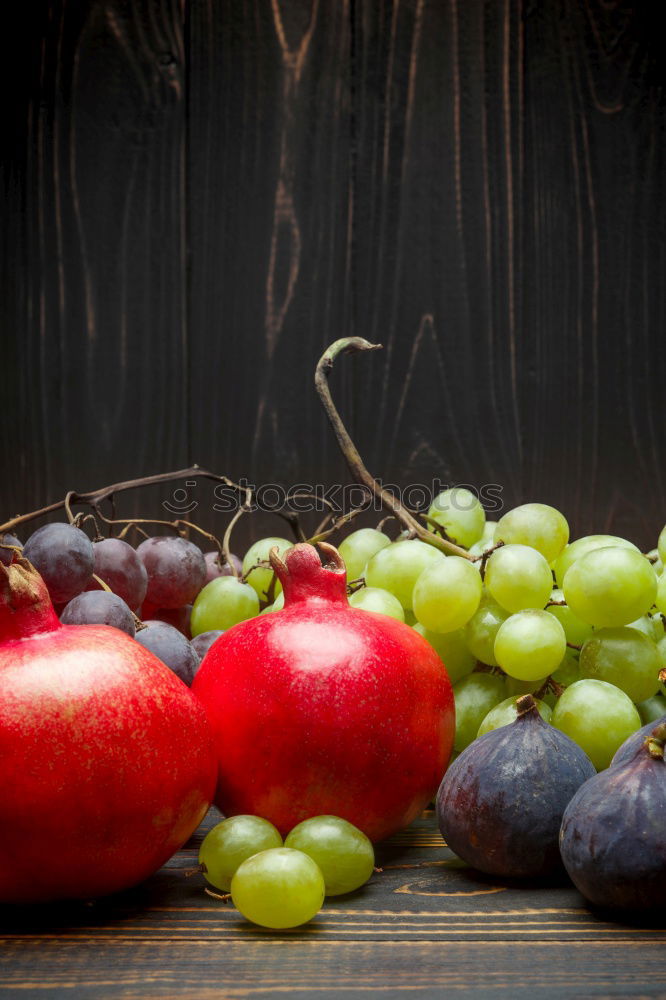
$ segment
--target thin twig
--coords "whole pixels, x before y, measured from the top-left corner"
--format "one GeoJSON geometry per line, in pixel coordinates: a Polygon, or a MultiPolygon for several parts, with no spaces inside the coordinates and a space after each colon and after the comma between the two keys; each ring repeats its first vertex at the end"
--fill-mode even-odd
{"type": "Polygon", "coordinates": [[[315,545],[320,542],[325,540],[340,529],[344,525],[348,523],[365,510],[366,507],[355,508],[338,518],[334,517],[332,519],[331,527],[326,530],[318,532],[307,540],[310,544],[315,545]]]}
{"type": "Polygon", "coordinates": [[[404,527],[418,538],[447,554],[455,554],[467,559],[471,558],[466,550],[440,537],[423,526],[409,510],[401,503],[399,499],[380,486],[367,469],[340,416],[333,402],[328,383],[328,375],[338,354],[378,350],[382,345],[372,344],[362,338],[349,337],[339,339],[329,346],[318,362],[315,373],[315,386],[327,416],[335,433],[341,450],[354,479],[368,489],[381,503],[387,510],[394,514],[404,527]]]}
{"type": "Polygon", "coordinates": [[[99,505],[105,500],[112,502],[116,493],[141,487],[191,478],[204,478],[223,483],[241,493],[244,489],[225,476],[213,473],[195,464],[191,467],[173,472],[162,473],[119,482],[85,493],[69,491],[65,498],[35,511],[25,514],[15,516],[0,526],[0,534],[11,530],[18,525],[69,506],[76,504],[90,505],[98,511],[99,505]]]}

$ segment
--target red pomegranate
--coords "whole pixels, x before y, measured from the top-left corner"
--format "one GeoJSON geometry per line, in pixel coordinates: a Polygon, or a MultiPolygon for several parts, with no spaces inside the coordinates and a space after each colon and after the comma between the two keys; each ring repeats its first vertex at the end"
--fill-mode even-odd
{"type": "Polygon", "coordinates": [[[194,680],[193,690],[203,703],[212,727],[219,765],[216,803],[225,814],[254,813],[271,820],[284,835],[302,819],[319,814],[336,814],[350,821],[376,841],[409,824],[435,794],[450,757],[454,733],[454,705],[451,684],[440,660],[427,642],[410,627],[383,615],[351,608],[347,602],[345,566],[336,549],[322,542],[320,548],[330,562],[323,567],[314,546],[297,544],[281,559],[274,549],[270,559],[285,592],[285,609],[244,622],[227,631],[211,648],[194,680]]]}
{"type": "Polygon", "coordinates": [[[0,902],[23,902],[94,897],[132,886],[156,871],[187,839],[207,812],[215,789],[216,771],[210,733],[202,707],[184,684],[152,654],[122,632],[107,626],[64,626],[58,621],[41,578],[26,559],[21,559],[9,566],[0,565],[0,902]]]}

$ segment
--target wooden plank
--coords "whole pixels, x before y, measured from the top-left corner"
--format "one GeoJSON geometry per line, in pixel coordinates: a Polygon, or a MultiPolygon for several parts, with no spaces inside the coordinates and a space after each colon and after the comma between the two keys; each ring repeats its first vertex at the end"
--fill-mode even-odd
{"type": "Polygon", "coordinates": [[[661,347],[665,296],[663,279],[666,220],[663,199],[656,195],[666,182],[663,88],[655,75],[650,6],[649,5],[533,4],[525,16],[525,90],[523,204],[523,283],[524,345],[522,355],[526,494],[566,508],[580,532],[612,531],[653,546],[664,515],[666,495],[658,416],[665,372],[661,347]]]}
{"type": "Polygon", "coordinates": [[[431,813],[379,848],[378,859],[383,868],[365,888],[347,896],[327,900],[321,913],[307,927],[276,933],[249,925],[235,910],[205,895],[201,876],[184,876],[194,863],[202,835],[219,817],[214,809],[190,843],[155,876],[133,891],[91,904],[74,904],[27,909],[0,907],[0,995],[42,996],[74,994],[77,999],[242,996],[272,996],[290,992],[326,998],[341,995],[440,996],[443,989],[473,996],[561,998],[573,996],[664,996],[666,976],[661,957],[666,924],[658,919],[651,924],[618,922],[588,911],[570,884],[523,885],[482,876],[464,867],[443,844],[431,813]]]}
{"type": "Polygon", "coordinates": [[[386,344],[386,356],[375,360],[382,374],[366,384],[360,423],[367,429],[361,443],[373,453],[373,468],[386,470],[403,484],[440,479],[444,485],[500,483],[509,498],[519,495],[521,427],[518,406],[516,357],[519,328],[516,264],[518,192],[514,182],[516,151],[514,135],[520,112],[515,71],[519,13],[500,4],[411,1],[406,4],[361,2],[357,6],[355,49],[358,54],[358,166],[356,205],[356,262],[359,283],[368,293],[358,301],[357,326],[386,344]]]}
{"type": "Polygon", "coordinates": [[[403,4],[362,2],[355,6],[357,168],[355,190],[355,271],[366,294],[358,299],[356,326],[387,345],[386,359],[376,358],[359,403],[359,443],[374,471],[408,482],[501,484],[505,506],[533,499],[554,503],[569,516],[574,532],[617,531],[651,548],[664,518],[664,479],[656,418],[664,373],[662,353],[664,212],[657,192],[664,183],[663,82],[655,72],[649,13],[640,6],[562,3],[411,1],[403,4]]]}
{"type": "MultiPolygon", "coordinates": [[[[351,238],[349,49],[350,43],[348,4],[313,1],[296,4],[274,0],[224,0],[214,5],[195,0],[189,5],[188,138],[189,241],[191,252],[190,302],[192,439],[197,461],[256,484],[335,482],[344,468],[311,386],[315,363],[328,343],[351,329],[351,238]]],[[[251,532],[285,533],[285,525],[269,517],[253,521],[251,532]]],[[[209,508],[200,512],[213,525],[227,519],[212,516],[209,508]]],[[[238,537],[247,537],[246,523],[241,523],[238,537]]]]}
{"type": "Polygon", "coordinates": [[[183,25],[179,5],[156,0],[78,3],[71,0],[52,0],[36,5],[23,29],[30,42],[31,77],[14,163],[15,177],[9,203],[9,229],[18,243],[18,280],[11,290],[8,339],[11,343],[13,408],[3,425],[2,452],[15,460],[17,473],[3,478],[3,508],[7,513],[36,508],[74,488],[81,489],[128,476],[187,464],[185,305],[183,25]]]}
{"type": "MultiPolygon", "coordinates": [[[[348,361],[334,379],[337,396],[371,470],[387,481],[500,484],[506,506],[531,498],[554,502],[568,514],[574,531],[615,530],[650,548],[664,519],[663,444],[658,419],[666,363],[660,341],[664,307],[664,92],[651,5],[550,3],[516,0],[331,2],[123,0],[44,0],[28,10],[7,13],[20,69],[7,83],[18,89],[13,125],[3,137],[3,354],[10,377],[0,441],[4,510],[8,514],[102,482],[198,461],[252,482],[344,482],[346,473],[311,387],[311,368],[324,345],[344,332],[386,342],[385,354],[348,361]]],[[[128,499],[125,509],[159,513],[165,490],[128,499]]],[[[202,487],[197,518],[218,529],[227,519],[212,512],[214,497],[202,487]]],[[[240,525],[239,544],[261,531],[286,529],[272,518],[240,525]]]]}

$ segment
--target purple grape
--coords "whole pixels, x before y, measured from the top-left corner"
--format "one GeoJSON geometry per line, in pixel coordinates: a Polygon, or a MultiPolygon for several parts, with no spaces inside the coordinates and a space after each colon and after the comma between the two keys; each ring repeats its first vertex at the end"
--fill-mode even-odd
{"type": "Polygon", "coordinates": [[[14,556],[14,552],[10,549],[2,546],[15,546],[22,547],[22,544],[18,538],[12,534],[6,533],[0,536],[0,561],[5,565],[10,565],[14,556]]]}
{"type": "Polygon", "coordinates": [[[148,584],[145,602],[153,608],[166,609],[177,609],[192,602],[204,584],[206,576],[206,566],[202,552],[196,545],[180,537],[155,537],[144,540],[136,550],[147,571],[148,584]]]}
{"type": "Polygon", "coordinates": [[[91,541],[83,531],[67,523],[57,522],[42,526],[29,537],[24,547],[23,554],[41,575],[48,589],[53,604],[65,604],[83,591],[89,582],[93,571],[93,547],[91,541]]]}
{"type": "Polygon", "coordinates": [[[174,627],[164,622],[154,620],[144,622],[145,628],[138,630],[135,637],[137,641],[164,662],[186,685],[190,686],[199,665],[199,659],[188,640],[174,627]]]}
{"type": "MultiPolygon", "coordinates": [[[[221,564],[219,551],[215,550],[204,553],[204,558],[206,565],[206,575],[205,584],[221,576],[234,575],[229,563],[221,564]]],[[[238,575],[242,575],[242,562],[238,556],[230,553],[230,560],[235,567],[238,575]]]]}
{"type": "Polygon", "coordinates": [[[133,637],[135,636],[135,622],[131,610],[123,599],[115,594],[100,590],[84,592],[72,599],[65,607],[60,617],[62,623],[68,625],[104,624],[114,627],[133,637]]]}
{"type": "MultiPolygon", "coordinates": [[[[126,542],[117,538],[107,538],[93,543],[94,573],[108,585],[113,592],[123,599],[131,609],[138,609],[144,601],[148,582],[146,569],[134,548],[126,542]]],[[[88,585],[87,590],[102,589],[94,579],[88,585]]]]}
{"type": "Polygon", "coordinates": [[[187,640],[191,639],[191,633],[190,624],[192,609],[192,605],[189,604],[177,609],[156,609],[152,610],[146,605],[146,619],[152,620],[156,620],[168,623],[178,630],[187,640]]]}
{"type": "Polygon", "coordinates": [[[191,644],[201,662],[210,648],[219,637],[224,634],[224,630],[212,630],[201,633],[191,640],[191,644]]]}

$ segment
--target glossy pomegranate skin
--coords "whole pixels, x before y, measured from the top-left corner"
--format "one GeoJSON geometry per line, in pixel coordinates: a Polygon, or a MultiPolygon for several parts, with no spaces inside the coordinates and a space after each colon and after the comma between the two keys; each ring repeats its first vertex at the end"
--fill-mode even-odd
{"type": "Polygon", "coordinates": [[[69,898],[92,898],[132,886],[152,874],[184,843],[203,818],[212,799],[217,774],[204,711],[182,682],[149,651],[118,630],[105,626],[61,626],[35,580],[41,581],[26,561],[33,600],[17,600],[18,588],[0,585],[0,901],[21,903],[69,898]]]}
{"type": "Polygon", "coordinates": [[[376,842],[410,823],[434,795],[451,754],[454,731],[453,691],[442,663],[427,642],[411,628],[385,616],[348,607],[343,563],[323,568],[315,550],[309,545],[296,545],[277,568],[285,593],[285,610],[242,623],[229,630],[212,646],[195,678],[193,690],[205,706],[213,731],[219,766],[216,803],[225,814],[254,813],[271,820],[284,835],[305,817],[333,813],[351,821],[376,842]]]}

